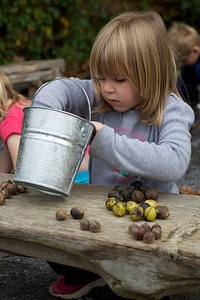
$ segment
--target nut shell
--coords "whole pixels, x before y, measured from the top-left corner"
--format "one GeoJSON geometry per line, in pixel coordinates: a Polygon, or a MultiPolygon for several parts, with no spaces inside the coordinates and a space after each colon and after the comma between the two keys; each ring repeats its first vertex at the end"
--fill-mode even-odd
{"type": "Polygon", "coordinates": [[[85,209],[84,209],[81,207],[73,207],[70,211],[71,216],[75,219],[82,219],[85,213],[85,209]]]}
{"type": "Polygon", "coordinates": [[[17,193],[17,185],[14,183],[8,183],[7,187],[6,188],[11,195],[16,195],[17,193]]]}
{"type": "Polygon", "coordinates": [[[144,228],[143,228],[140,226],[136,224],[132,224],[134,225],[130,225],[128,229],[128,230],[132,237],[134,237],[135,240],[143,240],[143,236],[145,232],[144,228]]]}
{"type": "Polygon", "coordinates": [[[152,230],[151,229],[150,225],[146,223],[145,223],[140,226],[143,228],[144,228],[145,232],[152,230]]]}
{"type": "Polygon", "coordinates": [[[158,194],[157,190],[153,189],[148,189],[145,191],[145,195],[146,199],[150,199],[157,200],[158,196],[158,194]]]}
{"type": "Polygon", "coordinates": [[[113,205],[119,201],[119,200],[114,197],[110,197],[112,198],[108,198],[105,203],[105,206],[110,210],[114,209],[113,208],[113,205]]]}
{"type": "Polygon", "coordinates": [[[67,212],[65,210],[59,209],[61,210],[57,210],[55,215],[57,220],[61,221],[65,220],[67,216],[67,212]]]}
{"type": "Polygon", "coordinates": [[[125,214],[126,210],[126,206],[125,206],[124,202],[119,201],[117,202],[113,205],[112,210],[115,215],[119,217],[121,217],[125,214]]]}
{"type": "Polygon", "coordinates": [[[157,219],[164,219],[170,216],[170,213],[167,207],[168,206],[163,206],[159,205],[156,207],[157,215],[157,219]]]}
{"type": "Polygon", "coordinates": [[[148,231],[146,232],[145,232],[143,237],[143,241],[148,244],[151,244],[155,242],[155,235],[152,231],[148,231]]]}
{"type": "Polygon", "coordinates": [[[97,233],[95,232],[100,232],[101,230],[101,226],[100,222],[96,221],[91,221],[89,225],[89,230],[92,232],[97,233]]]}
{"type": "Polygon", "coordinates": [[[5,197],[6,199],[10,199],[11,197],[11,193],[6,189],[8,188],[3,188],[5,189],[1,190],[1,192],[5,197]]]}
{"type": "Polygon", "coordinates": [[[117,191],[113,190],[108,193],[108,198],[115,198],[119,200],[120,201],[124,200],[123,199],[122,195],[117,191]]]}
{"type": "Polygon", "coordinates": [[[130,212],[129,216],[130,214],[130,218],[131,220],[136,222],[141,220],[143,215],[143,211],[142,207],[138,206],[140,207],[136,207],[130,212]]]}
{"type": "Polygon", "coordinates": [[[23,185],[17,184],[16,187],[17,188],[17,192],[21,193],[25,193],[27,191],[27,187],[23,185]]]}
{"type": "Polygon", "coordinates": [[[145,197],[142,191],[138,190],[136,190],[132,192],[130,198],[132,200],[136,202],[137,203],[141,203],[145,201],[145,197]]]}
{"type": "Polygon", "coordinates": [[[5,203],[6,199],[5,195],[0,192],[0,205],[6,204],[5,203]]]}
{"type": "Polygon", "coordinates": [[[89,230],[90,222],[90,221],[86,219],[82,219],[80,222],[80,229],[84,231],[85,231],[89,230]]]}
{"type": "Polygon", "coordinates": [[[157,215],[156,208],[152,207],[148,206],[150,207],[147,207],[144,211],[144,217],[146,220],[152,222],[150,221],[154,221],[157,215]]]}
{"type": "Polygon", "coordinates": [[[158,227],[155,227],[150,230],[155,234],[155,238],[156,240],[161,239],[162,235],[162,229],[158,227]]]}

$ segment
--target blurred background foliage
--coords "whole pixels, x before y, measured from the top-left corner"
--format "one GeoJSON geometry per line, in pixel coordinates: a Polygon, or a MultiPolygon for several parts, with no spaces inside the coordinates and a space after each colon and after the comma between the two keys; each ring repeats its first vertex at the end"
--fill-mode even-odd
{"type": "Polygon", "coordinates": [[[45,0],[11,0],[1,0],[0,19],[0,65],[27,60],[47,59],[56,58],[64,58],[66,62],[67,75],[82,74],[87,74],[88,70],[88,59],[93,41],[99,30],[114,16],[125,11],[134,10],[144,10],[153,9],[160,13],[164,20],[168,29],[173,21],[182,21],[200,30],[200,23],[199,19],[200,13],[200,0],[139,0],[117,0],[113,1],[109,0],[45,0]]]}

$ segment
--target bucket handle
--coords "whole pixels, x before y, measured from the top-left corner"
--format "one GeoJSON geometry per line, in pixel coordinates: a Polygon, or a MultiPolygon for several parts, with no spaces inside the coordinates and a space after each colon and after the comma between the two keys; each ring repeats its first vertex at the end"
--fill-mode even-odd
{"type": "Polygon", "coordinates": [[[70,80],[77,84],[77,85],[81,88],[85,95],[88,103],[89,112],[88,116],[88,120],[90,123],[91,119],[91,106],[89,98],[86,91],[82,86],[81,84],[74,80],[70,78],[67,79],[70,80]]]}
{"type": "MultiPolygon", "coordinates": [[[[81,88],[85,95],[87,100],[89,110],[88,119],[89,123],[91,120],[91,106],[89,98],[86,91],[82,86],[81,84],[74,80],[70,78],[66,78],[69,80],[75,83],[81,88]]],[[[39,92],[42,89],[51,82],[55,81],[56,80],[62,79],[62,77],[57,77],[57,78],[50,81],[41,86],[37,91],[34,96],[32,102],[33,103],[36,96],[39,92]]]]}

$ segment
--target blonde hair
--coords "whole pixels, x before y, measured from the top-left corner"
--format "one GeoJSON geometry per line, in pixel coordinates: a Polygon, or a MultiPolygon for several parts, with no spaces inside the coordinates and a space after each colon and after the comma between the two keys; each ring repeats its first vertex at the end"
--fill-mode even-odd
{"type": "Polygon", "coordinates": [[[110,77],[122,77],[130,81],[134,89],[137,99],[139,99],[139,104],[136,108],[140,113],[143,123],[150,124],[161,125],[162,121],[162,113],[168,96],[170,92],[174,92],[179,95],[176,86],[176,66],[174,56],[168,42],[167,33],[163,20],[158,13],[151,11],[146,12],[129,12],[121,14],[113,19],[100,31],[95,40],[91,51],[90,60],[90,72],[94,84],[95,96],[103,102],[98,109],[101,112],[113,109],[110,105],[102,98],[100,88],[99,78],[110,77]]]}
{"type": "Polygon", "coordinates": [[[18,101],[22,100],[24,105],[26,105],[30,104],[31,100],[25,97],[16,91],[13,86],[8,77],[2,72],[0,72],[0,123],[6,115],[8,110],[7,104],[7,100],[10,99],[12,100],[12,104],[18,101]]]}
{"type": "Polygon", "coordinates": [[[192,27],[184,23],[180,23],[174,22],[168,31],[168,35],[171,45],[178,56],[183,57],[188,56],[194,46],[200,46],[200,36],[195,28],[192,27]]]}

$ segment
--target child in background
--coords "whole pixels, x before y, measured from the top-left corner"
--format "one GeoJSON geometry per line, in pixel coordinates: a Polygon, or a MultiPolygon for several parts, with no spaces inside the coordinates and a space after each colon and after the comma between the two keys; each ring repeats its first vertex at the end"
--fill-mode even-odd
{"type": "MultiPolygon", "coordinates": [[[[144,185],[155,189],[159,192],[179,193],[178,188],[175,182],[183,176],[189,165],[191,153],[191,140],[190,129],[194,121],[194,113],[191,107],[181,99],[176,84],[176,67],[173,52],[168,42],[167,32],[163,21],[157,12],[127,12],[116,17],[105,26],[96,37],[90,54],[90,68],[91,80],[81,80],[77,78],[59,78],[47,84],[40,89],[35,97],[33,105],[37,106],[48,107],[71,112],[77,115],[83,116],[87,109],[84,93],[77,87],[77,83],[82,85],[89,97],[93,111],[92,118],[96,131],[90,145],[89,156],[89,165],[90,183],[111,186],[122,184],[128,187],[136,178],[144,185]]],[[[91,272],[69,266],[60,265],[51,263],[51,265],[56,272],[65,275],[52,284],[49,291],[54,296],[66,299],[72,299],[80,297],[88,293],[92,288],[105,285],[103,279],[91,272]]],[[[113,299],[124,299],[114,294],[113,294],[113,299]]]]}
{"type": "Polygon", "coordinates": [[[16,167],[16,163],[19,145],[21,135],[23,118],[24,114],[23,109],[32,102],[31,100],[25,97],[19,93],[13,88],[12,84],[9,79],[4,73],[0,72],[0,137],[4,144],[3,150],[2,150],[0,158],[0,173],[9,173],[14,172],[16,167]]]}
{"type": "Polygon", "coordinates": [[[199,93],[198,86],[200,83],[200,36],[196,29],[184,23],[180,23],[174,22],[168,31],[169,40],[180,62],[180,73],[178,83],[178,88],[180,92],[182,97],[190,104],[192,108],[196,111],[196,106],[199,101],[199,93]]]}

